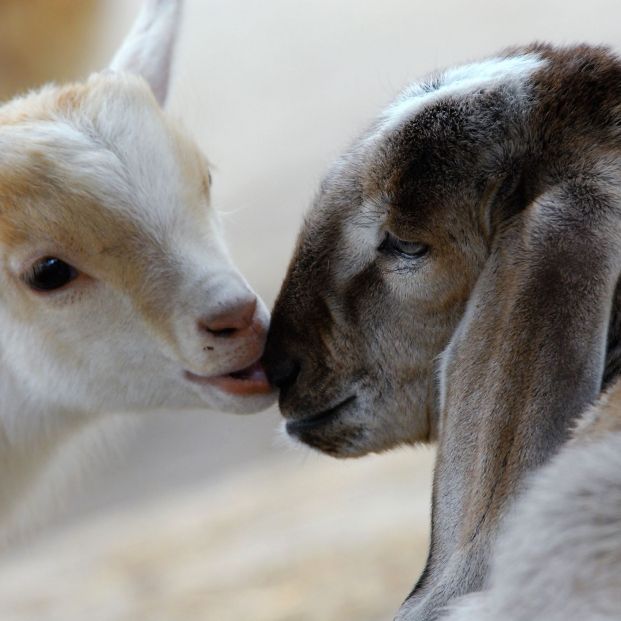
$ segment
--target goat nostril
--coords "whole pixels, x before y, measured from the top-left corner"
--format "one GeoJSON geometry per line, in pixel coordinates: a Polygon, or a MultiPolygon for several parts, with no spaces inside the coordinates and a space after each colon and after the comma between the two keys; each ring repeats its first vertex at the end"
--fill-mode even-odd
{"type": "Polygon", "coordinates": [[[252,300],[227,309],[221,312],[217,315],[202,319],[198,321],[199,330],[207,332],[217,337],[230,337],[252,325],[257,307],[257,299],[253,298],[252,300]]]}
{"type": "Polygon", "coordinates": [[[299,361],[292,359],[284,359],[271,366],[271,368],[268,367],[268,377],[272,385],[282,390],[289,388],[295,383],[299,375],[301,368],[299,361]]]}

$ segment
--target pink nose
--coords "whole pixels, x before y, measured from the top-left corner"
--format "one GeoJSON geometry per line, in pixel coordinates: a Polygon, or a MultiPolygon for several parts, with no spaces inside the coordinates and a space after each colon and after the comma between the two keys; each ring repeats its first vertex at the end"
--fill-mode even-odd
{"type": "Polygon", "coordinates": [[[214,336],[221,337],[230,337],[247,329],[252,325],[257,305],[257,298],[240,303],[223,310],[217,314],[207,317],[202,318],[198,323],[199,330],[208,332],[214,336]]]}

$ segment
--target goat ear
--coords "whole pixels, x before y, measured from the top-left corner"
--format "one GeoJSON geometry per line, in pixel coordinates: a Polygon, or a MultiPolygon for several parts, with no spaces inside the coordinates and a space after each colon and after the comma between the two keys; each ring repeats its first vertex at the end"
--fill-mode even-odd
{"type": "Polygon", "coordinates": [[[528,472],[547,461],[569,437],[574,421],[600,393],[604,375],[609,326],[621,269],[621,237],[618,232],[619,180],[612,170],[609,181],[576,177],[546,191],[494,232],[490,256],[479,277],[460,323],[442,357],[439,452],[434,481],[434,522],[430,555],[447,554],[437,533],[456,532],[455,540],[461,542],[442,578],[442,583],[424,597],[428,602],[447,601],[448,584],[453,597],[482,587],[472,567],[485,567],[502,516],[522,485],[528,472]]]}
{"type": "Polygon", "coordinates": [[[442,415],[457,435],[455,447],[471,442],[470,468],[483,454],[487,461],[478,481],[473,480],[472,507],[488,507],[488,522],[493,522],[493,511],[501,512],[502,504],[516,492],[527,469],[546,461],[569,436],[574,421],[599,394],[604,376],[609,325],[621,269],[621,244],[615,211],[621,204],[616,188],[601,181],[572,179],[540,195],[494,237],[491,256],[479,278],[463,318],[446,353],[443,374],[442,415]]]}
{"type": "Polygon", "coordinates": [[[183,0],[146,0],[130,32],[115,55],[109,67],[112,71],[125,71],[142,76],[149,84],[160,105],[164,105],[167,98],[172,60],[183,0]]]}

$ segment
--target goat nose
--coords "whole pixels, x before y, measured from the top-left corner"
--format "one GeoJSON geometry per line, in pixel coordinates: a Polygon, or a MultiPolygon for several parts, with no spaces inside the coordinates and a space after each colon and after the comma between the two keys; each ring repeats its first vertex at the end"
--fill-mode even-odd
{"type": "Polygon", "coordinates": [[[284,358],[286,359],[279,360],[269,365],[267,368],[268,379],[272,385],[281,390],[285,390],[291,387],[296,381],[301,369],[299,361],[289,358],[284,358]]]}
{"type": "Polygon", "coordinates": [[[223,337],[232,336],[248,328],[252,325],[256,310],[257,304],[257,298],[239,303],[220,312],[218,314],[200,319],[198,323],[199,330],[207,332],[214,336],[223,337]]]}

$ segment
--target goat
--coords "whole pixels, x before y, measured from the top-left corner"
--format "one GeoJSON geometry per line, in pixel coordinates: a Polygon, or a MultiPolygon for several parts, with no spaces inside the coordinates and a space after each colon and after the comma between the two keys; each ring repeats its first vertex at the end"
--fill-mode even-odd
{"type": "Polygon", "coordinates": [[[237,412],[255,412],[272,403],[273,393],[259,364],[269,321],[268,311],[230,261],[217,215],[210,205],[210,174],[207,160],[190,138],[161,110],[167,98],[172,57],[181,10],[181,0],[148,0],[109,68],[73,85],[47,86],[0,106],[0,441],[0,538],[10,539],[47,464],[66,440],[107,413],[170,408],[208,407],[237,412]]]}
{"type": "Polygon", "coordinates": [[[280,389],[279,402],[290,437],[336,457],[358,456],[404,444],[438,441],[432,503],[432,537],[426,568],[398,615],[398,620],[435,620],[450,600],[484,587],[499,525],[530,474],[545,463],[567,442],[574,422],[620,372],[621,251],[621,61],[607,49],[584,46],[561,48],[537,44],[508,50],[488,59],[441,72],[407,88],[329,170],[307,217],[273,314],[264,360],[271,382],[280,389]]]}

